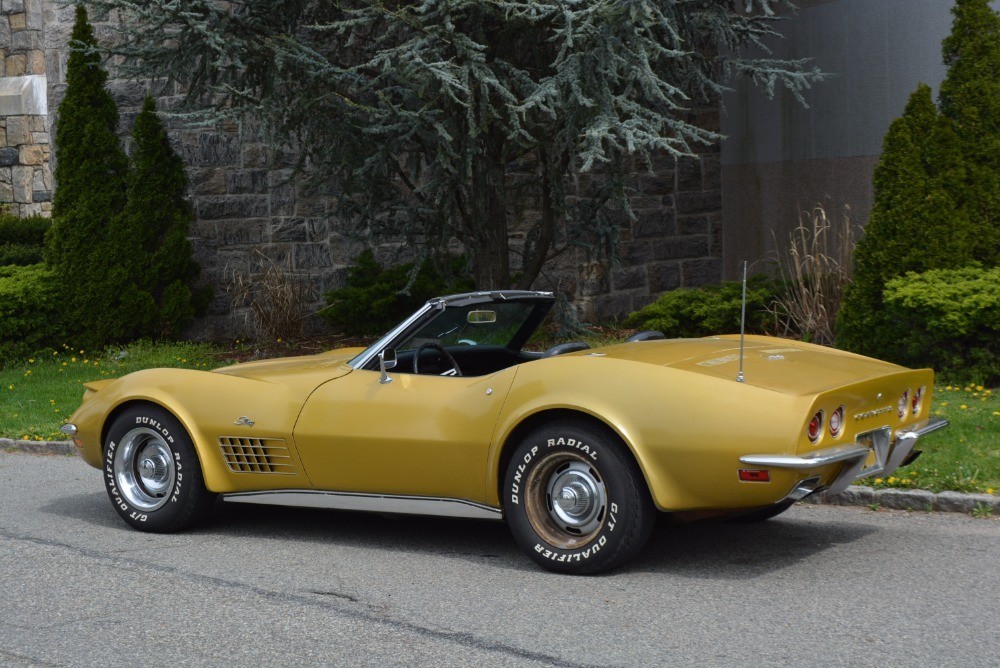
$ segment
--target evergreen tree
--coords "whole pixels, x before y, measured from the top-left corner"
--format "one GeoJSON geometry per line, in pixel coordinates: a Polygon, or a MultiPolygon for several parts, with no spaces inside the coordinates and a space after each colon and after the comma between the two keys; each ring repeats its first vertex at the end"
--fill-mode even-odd
{"type": "Polygon", "coordinates": [[[988,0],[956,0],[952,32],[942,45],[948,71],[939,95],[940,111],[933,103],[929,87],[921,84],[911,97],[902,117],[892,123],[884,141],[883,153],[875,172],[875,198],[870,220],[854,254],[854,275],[837,318],[837,344],[868,355],[899,359],[900,323],[884,314],[883,292],[888,281],[911,271],[960,268],[976,261],[990,267],[1000,263],[1000,32],[1000,14],[990,8],[988,0]]]}
{"type": "Polygon", "coordinates": [[[142,334],[176,336],[190,322],[196,311],[190,284],[198,276],[198,267],[192,260],[192,249],[187,237],[193,213],[185,195],[188,183],[182,160],[171,147],[164,127],[157,115],[153,98],[147,97],[133,127],[127,195],[122,237],[135,237],[139,252],[134,257],[132,273],[141,289],[148,294],[158,307],[158,318],[153,329],[142,334]]]}
{"type": "Polygon", "coordinates": [[[785,0],[581,0],[569,3],[558,0],[457,0],[418,3],[376,0],[247,0],[234,4],[209,0],[94,0],[91,4],[118,12],[124,23],[115,47],[142,76],[181,79],[193,108],[213,107],[216,118],[251,114],[263,118],[276,139],[292,143],[315,174],[344,195],[342,210],[379,235],[403,237],[419,248],[444,248],[456,238],[466,246],[478,288],[527,287],[533,284],[547,258],[577,244],[607,251],[619,225],[629,214],[626,176],[653,154],[686,155],[719,136],[695,125],[693,109],[718,95],[728,75],[748,75],[770,92],[783,85],[796,94],[821,75],[801,62],[746,58],[746,48],[775,33],[773,9],[790,4],[785,0]],[[540,213],[513,256],[509,244],[518,187],[527,192],[540,213]],[[566,193],[569,177],[588,171],[598,174],[581,193],[566,193]]]}
{"type": "Polygon", "coordinates": [[[944,63],[948,66],[948,73],[941,85],[939,100],[941,112],[950,122],[959,143],[967,167],[964,180],[953,185],[974,226],[977,247],[976,258],[988,265],[1000,263],[1000,13],[991,9],[989,0],[958,0],[952,11],[954,16],[953,29],[943,44],[944,63]]]}
{"type": "Polygon", "coordinates": [[[126,198],[127,159],[117,140],[118,113],[116,104],[104,87],[107,77],[95,48],[97,44],[85,8],[77,4],[67,71],[66,94],[59,107],[55,133],[56,187],[53,204],[53,224],[46,238],[45,259],[54,268],[64,304],[68,332],[76,344],[91,347],[126,338],[136,327],[143,328],[151,316],[150,304],[130,281],[127,267],[133,251],[126,240],[113,239],[113,230],[119,225],[126,198]]]}
{"type": "Polygon", "coordinates": [[[883,143],[883,152],[874,174],[874,206],[863,238],[858,242],[853,256],[854,274],[837,317],[838,345],[867,355],[892,357],[896,333],[893,322],[884,315],[882,295],[886,282],[909,271],[921,271],[933,268],[963,266],[970,258],[970,248],[974,242],[968,235],[968,217],[958,207],[948,184],[961,179],[964,168],[953,133],[935,107],[929,86],[921,84],[911,96],[902,116],[892,123],[883,143]]]}

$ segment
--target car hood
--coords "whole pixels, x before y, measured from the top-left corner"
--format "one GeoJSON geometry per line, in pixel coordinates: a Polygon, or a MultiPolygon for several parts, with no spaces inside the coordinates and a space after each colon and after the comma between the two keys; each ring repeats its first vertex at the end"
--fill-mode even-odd
{"type": "Polygon", "coordinates": [[[362,348],[345,348],[314,355],[253,361],[216,369],[212,372],[271,383],[292,384],[303,383],[317,385],[328,380],[345,375],[353,370],[347,363],[364,349],[362,348]]]}
{"type": "MultiPolygon", "coordinates": [[[[790,394],[813,394],[846,384],[884,375],[895,371],[904,372],[904,367],[823,346],[765,336],[747,336],[743,356],[743,377],[748,385],[790,394]]],[[[698,339],[682,339],[634,342],[606,347],[575,354],[582,355],[601,353],[607,357],[659,365],[735,381],[740,368],[740,342],[738,334],[698,339]]]]}

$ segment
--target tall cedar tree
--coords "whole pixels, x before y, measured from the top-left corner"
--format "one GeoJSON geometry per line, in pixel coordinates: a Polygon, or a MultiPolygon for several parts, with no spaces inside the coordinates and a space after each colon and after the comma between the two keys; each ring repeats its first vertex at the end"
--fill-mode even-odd
{"type": "Polygon", "coordinates": [[[142,290],[149,294],[158,307],[158,316],[153,330],[143,334],[162,336],[176,336],[192,320],[196,310],[190,286],[199,273],[198,267],[192,260],[192,249],[187,237],[193,213],[185,194],[188,183],[182,160],[171,147],[163,124],[156,113],[155,101],[147,96],[133,126],[126,206],[123,218],[127,236],[136,236],[140,252],[136,254],[131,272],[137,279],[142,290]]]}
{"type": "Polygon", "coordinates": [[[57,274],[69,332],[76,344],[92,347],[125,336],[125,330],[149,319],[149,306],[127,282],[127,272],[116,257],[107,255],[110,230],[120,218],[125,204],[127,161],[116,136],[118,113],[116,104],[104,87],[107,77],[95,48],[97,44],[84,7],[78,5],[71,40],[71,53],[68,61],[66,94],[58,109],[55,140],[56,167],[55,176],[57,185],[53,203],[53,224],[46,236],[45,258],[57,274]]]}
{"type": "Polygon", "coordinates": [[[941,112],[949,120],[958,139],[967,169],[964,182],[954,185],[972,223],[976,258],[988,266],[1000,263],[1000,12],[991,9],[989,0],[958,0],[953,10],[954,20],[951,34],[943,41],[943,56],[948,73],[940,88],[939,101],[941,112]]]}
{"type": "Polygon", "coordinates": [[[892,123],[883,143],[883,152],[874,174],[874,207],[864,235],[854,251],[854,275],[837,317],[838,345],[867,355],[892,357],[892,348],[897,335],[894,324],[885,316],[882,295],[886,281],[909,272],[948,266],[962,266],[970,260],[967,218],[957,204],[947,184],[962,180],[964,169],[954,134],[946,121],[938,113],[928,86],[921,84],[911,96],[902,116],[892,123]]]}
{"type": "Polygon", "coordinates": [[[800,61],[747,58],[745,52],[775,32],[774,9],[790,5],[786,0],[580,0],[569,4],[561,0],[463,0],[412,2],[373,0],[245,0],[237,4],[205,0],[93,0],[89,4],[116,11],[123,21],[115,49],[140,76],[180,79],[192,109],[210,107],[214,118],[251,116],[261,120],[273,139],[292,145],[327,191],[343,193],[341,211],[377,236],[407,239],[420,255],[461,240],[471,260],[478,288],[529,287],[536,281],[547,258],[581,245],[608,255],[619,225],[628,218],[629,177],[655,154],[686,155],[719,136],[695,125],[698,105],[717,97],[728,75],[748,75],[769,92],[782,85],[796,95],[820,74],[800,61]],[[510,245],[517,213],[525,202],[538,212],[514,248],[510,245]],[[571,198],[565,184],[584,171],[598,173],[571,198]]]}
{"type": "Polygon", "coordinates": [[[949,69],[939,95],[940,111],[934,106],[929,87],[921,84],[913,94],[902,117],[892,123],[884,141],[883,154],[875,172],[875,199],[870,221],[854,253],[854,278],[847,290],[837,321],[837,344],[860,353],[899,360],[898,341],[902,335],[899,322],[884,314],[883,291],[887,282],[910,271],[958,268],[977,262],[993,267],[1000,262],[1000,73],[1000,14],[990,8],[987,0],[958,0],[953,10],[954,20],[951,34],[943,43],[944,60],[949,69]]]}

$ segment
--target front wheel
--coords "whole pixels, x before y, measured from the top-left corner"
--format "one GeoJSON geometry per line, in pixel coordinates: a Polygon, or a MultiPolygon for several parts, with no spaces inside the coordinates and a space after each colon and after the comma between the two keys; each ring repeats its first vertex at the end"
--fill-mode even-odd
{"type": "Polygon", "coordinates": [[[613,569],[634,557],[647,541],[652,529],[656,512],[642,474],[630,453],[613,434],[582,422],[559,420],[530,433],[515,449],[506,470],[502,497],[508,522],[516,542],[537,563],[548,570],[573,574],[593,574],[613,569]]]}
{"type": "Polygon", "coordinates": [[[176,532],[191,526],[208,513],[216,497],[205,488],[199,462],[192,441],[178,420],[162,408],[147,404],[130,406],[114,419],[108,432],[105,447],[105,486],[116,511],[129,525],[140,530],[154,532],[176,532]]]}

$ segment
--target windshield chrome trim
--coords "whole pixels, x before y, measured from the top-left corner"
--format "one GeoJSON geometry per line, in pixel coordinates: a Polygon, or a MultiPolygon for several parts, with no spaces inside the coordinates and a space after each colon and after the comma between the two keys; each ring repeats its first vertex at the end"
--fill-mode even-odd
{"type": "Polygon", "coordinates": [[[413,325],[421,320],[427,313],[444,308],[444,300],[429,300],[423,306],[360,354],[347,363],[354,369],[360,369],[373,359],[390,343],[413,325]]]}

